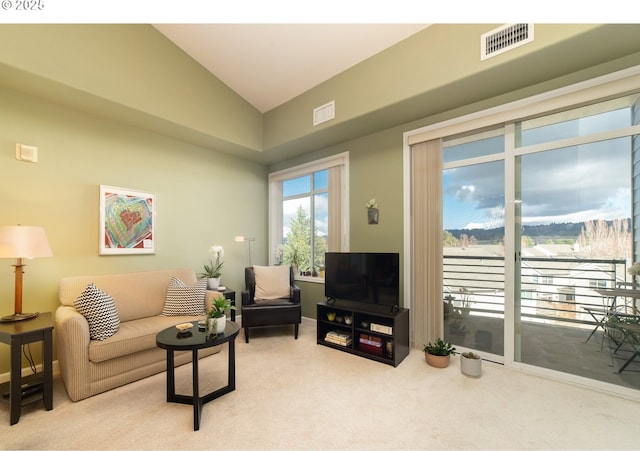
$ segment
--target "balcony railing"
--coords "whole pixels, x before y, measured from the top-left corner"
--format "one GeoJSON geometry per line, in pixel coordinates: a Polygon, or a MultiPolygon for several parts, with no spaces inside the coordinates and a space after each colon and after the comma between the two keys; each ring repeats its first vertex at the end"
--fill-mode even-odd
{"type": "MultiPolygon", "coordinates": [[[[516,288],[516,310],[524,321],[571,324],[577,327],[594,326],[594,320],[584,308],[602,307],[606,300],[596,290],[604,288],[615,288],[632,281],[627,273],[626,260],[612,259],[531,258],[522,258],[521,263],[516,269],[519,273],[520,286],[516,288]]],[[[443,293],[445,301],[450,301],[454,309],[467,315],[474,315],[500,317],[504,317],[505,282],[504,257],[445,255],[443,270],[443,293]]],[[[621,301],[632,303],[636,300],[629,299],[621,301]]]]}

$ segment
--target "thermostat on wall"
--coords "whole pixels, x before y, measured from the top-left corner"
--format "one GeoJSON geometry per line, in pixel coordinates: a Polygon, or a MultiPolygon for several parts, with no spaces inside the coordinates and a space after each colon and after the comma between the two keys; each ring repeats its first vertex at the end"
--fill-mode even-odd
{"type": "Polygon", "coordinates": [[[23,161],[32,162],[38,162],[38,148],[35,146],[26,145],[24,144],[16,143],[16,159],[23,161]]]}

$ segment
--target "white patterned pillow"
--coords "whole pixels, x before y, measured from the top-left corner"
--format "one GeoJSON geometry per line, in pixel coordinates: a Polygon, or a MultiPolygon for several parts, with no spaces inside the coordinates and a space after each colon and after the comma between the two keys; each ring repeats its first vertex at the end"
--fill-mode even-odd
{"type": "Polygon", "coordinates": [[[83,293],[74,301],[74,307],[87,319],[89,326],[89,332],[91,340],[104,340],[115,334],[119,328],[120,322],[116,306],[112,297],[99,289],[91,282],[85,289],[83,293]]]}
{"type": "Polygon", "coordinates": [[[165,303],[161,316],[184,316],[188,315],[195,316],[201,316],[205,314],[205,297],[207,285],[207,279],[202,279],[193,285],[187,285],[179,279],[174,276],[172,276],[167,292],[165,303]]]}

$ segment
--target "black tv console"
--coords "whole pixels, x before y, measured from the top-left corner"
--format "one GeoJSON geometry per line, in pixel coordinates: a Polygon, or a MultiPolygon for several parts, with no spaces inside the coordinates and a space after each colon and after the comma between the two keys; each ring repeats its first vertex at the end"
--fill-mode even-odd
{"type": "Polygon", "coordinates": [[[330,303],[323,302],[317,303],[317,343],[329,347],[394,366],[398,366],[409,353],[409,310],[402,308],[392,309],[388,307],[368,306],[360,303],[339,300],[330,303]]]}

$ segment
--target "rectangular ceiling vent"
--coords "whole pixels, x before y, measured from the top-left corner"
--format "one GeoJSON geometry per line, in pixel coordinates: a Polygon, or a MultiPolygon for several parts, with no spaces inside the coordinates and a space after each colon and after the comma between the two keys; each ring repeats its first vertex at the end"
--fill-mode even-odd
{"type": "Polygon", "coordinates": [[[513,49],[520,46],[533,41],[533,24],[508,24],[481,35],[481,61],[513,49]]]}
{"type": "Polygon", "coordinates": [[[320,124],[335,118],[335,100],[314,109],[313,112],[313,126],[316,126],[320,124]]]}

